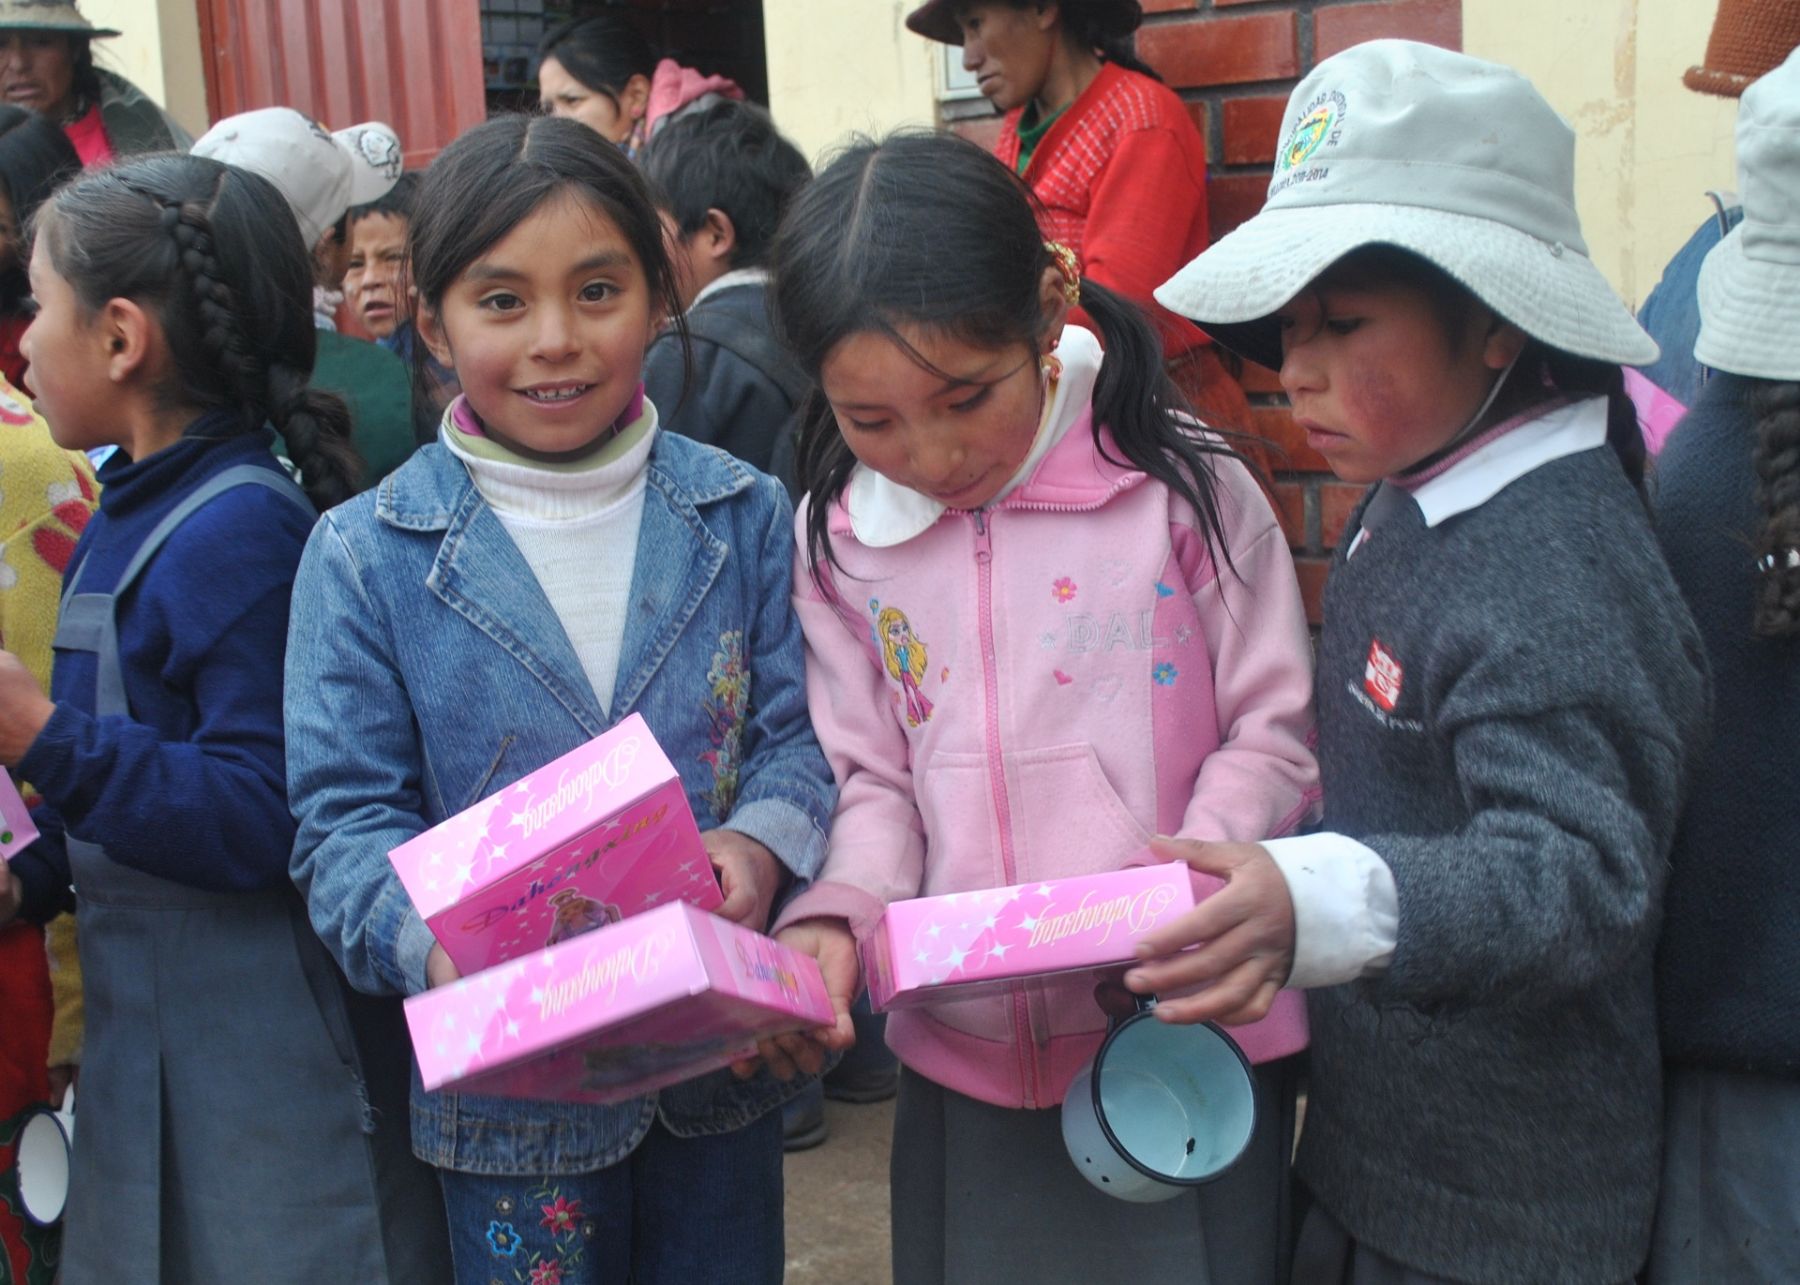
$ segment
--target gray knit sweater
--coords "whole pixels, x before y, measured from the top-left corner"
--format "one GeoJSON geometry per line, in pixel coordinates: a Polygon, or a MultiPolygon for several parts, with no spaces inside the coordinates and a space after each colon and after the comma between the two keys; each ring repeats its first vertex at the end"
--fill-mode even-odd
{"type": "Polygon", "coordinates": [[[1327,827],[1365,842],[1391,865],[1400,901],[1397,951],[1379,979],[1311,993],[1313,1084],[1297,1166],[1316,1197],[1360,1241],[1419,1270],[1467,1282],[1616,1282],[1634,1275],[1646,1253],[1659,1171],[1661,1102],[1651,963],[1663,874],[1691,749],[1703,735],[1709,698],[1699,638],[1658,551],[1642,506],[1607,447],[1544,464],[1481,506],[1428,529],[1412,504],[1334,570],[1327,588],[1318,699],[1327,827]]]}

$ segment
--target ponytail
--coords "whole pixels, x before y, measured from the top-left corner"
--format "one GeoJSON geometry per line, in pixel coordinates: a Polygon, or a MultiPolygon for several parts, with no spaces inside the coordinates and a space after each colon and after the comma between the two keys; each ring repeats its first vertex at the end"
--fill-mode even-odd
{"type": "Polygon", "coordinates": [[[1752,458],[1756,474],[1756,499],[1764,520],[1753,547],[1759,572],[1753,631],[1756,636],[1773,639],[1788,638],[1800,633],[1800,382],[1755,380],[1750,383],[1748,402],[1756,434],[1752,458]]]}
{"type": "Polygon", "coordinates": [[[1062,28],[1073,42],[1094,52],[1101,60],[1161,82],[1164,78],[1137,57],[1133,33],[1141,18],[1135,6],[1108,5],[1091,9],[1074,0],[1064,0],[1059,11],[1062,28]]]}
{"type": "Polygon", "coordinates": [[[337,395],[311,386],[305,373],[289,365],[278,364],[270,368],[268,378],[270,421],[281,435],[300,474],[300,483],[317,509],[322,512],[352,497],[357,491],[365,467],[351,440],[350,412],[344,400],[337,395]]]}

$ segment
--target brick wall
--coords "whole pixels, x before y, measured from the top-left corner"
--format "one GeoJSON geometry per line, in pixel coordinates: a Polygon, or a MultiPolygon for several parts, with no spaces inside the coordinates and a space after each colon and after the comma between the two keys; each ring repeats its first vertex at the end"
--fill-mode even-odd
{"type": "MultiPolygon", "coordinates": [[[[1401,37],[1461,48],[1461,0],[1141,0],[1147,16],[1137,42],[1139,55],[1190,103],[1207,144],[1210,166],[1209,197],[1213,237],[1221,237],[1256,212],[1263,202],[1289,90],[1316,62],[1353,44],[1378,37],[1401,37]]],[[[1273,374],[1252,366],[1243,375],[1255,422],[1249,427],[1275,445],[1275,500],[1294,550],[1309,614],[1315,625],[1328,557],[1362,488],[1335,481],[1295,428],[1273,374]]],[[[945,116],[955,129],[991,147],[999,124],[983,104],[945,104],[945,116]]]]}

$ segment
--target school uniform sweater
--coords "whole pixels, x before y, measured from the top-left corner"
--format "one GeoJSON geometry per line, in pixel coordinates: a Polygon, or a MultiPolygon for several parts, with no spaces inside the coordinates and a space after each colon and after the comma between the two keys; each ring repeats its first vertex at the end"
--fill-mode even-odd
{"type": "MultiPolygon", "coordinates": [[[[45,837],[14,860],[29,917],[45,917],[66,906],[70,875],[63,833],[101,844],[115,861],[151,875],[214,891],[245,891],[285,884],[295,824],[287,809],[281,678],[292,580],[313,521],[294,504],[264,487],[240,487],[215,497],[178,529],[117,606],[119,657],[132,718],[94,716],[96,657],[87,652],[57,655],[49,693],[57,708],[18,766],[48,803],[33,813],[45,837]]],[[[139,546],[166,514],[210,477],[246,462],[278,472],[267,431],[211,439],[228,417],[201,419],[180,441],[135,463],[118,454],[101,469],[101,505],[81,536],[67,574],[80,577],[79,592],[109,593],[139,546]]]]}
{"type": "Polygon", "coordinates": [[[1658,462],[1655,525],[1677,582],[1695,614],[1712,665],[1716,699],[1715,735],[1697,770],[1672,857],[1657,975],[1663,1048],[1668,1061],[1692,1066],[1800,1077],[1800,887],[1793,870],[1800,848],[1800,801],[1794,790],[1794,750],[1800,742],[1800,639],[1762,639],[1751,633],[1757,587],[1753,542],[1762,522],[1752,458],[1756,430],[1746,400],[1752,381],[1721,373],[1711,379],[1658,462]]]}
{"type": "Polygon", "coordinates": [[[1430,525],[1408,499],[1346,561],[1341,552],[1326,590],[1318,694],[1326,828],[1360,841],[1386,862],[1398,895],[1398,934],[1385,968],[1357,982],[1308,992],[1314,1069],[1297,1168],[1319,1201],[1361,1242],[1416,1269],[1469,1282],[1619,1281],[1633,1275],[1645,1256],[1655,1199],[1661,1106],[1650,967],[1659,895],[1690,751],[1703,733],[1708,696],[1698,636],[1657,549],[1643,507],[1604,445],[1542,463],[1478,505],[1430,525]]]}

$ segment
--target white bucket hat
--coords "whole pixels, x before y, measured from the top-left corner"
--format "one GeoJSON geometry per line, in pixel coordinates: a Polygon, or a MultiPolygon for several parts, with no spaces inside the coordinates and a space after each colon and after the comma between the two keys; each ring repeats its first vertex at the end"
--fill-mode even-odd
{"type": "Polygon", "coordinates": [[[1589,258],[1574,204],[1574,133],[1524,77],[1501,65],[1411,41],[1377,40],[1356,46],[1323,62],[1297,86],[1288,103],[1286,129],[1263,210],[1196,258],[1154,293],[1161,304],[1196,321],[1224,345],[1263,365],[1280,367],[1279,336],[1272,315],[1341,257],[1365,245],[1390,244],[1419,255],[1461,282],[1498,314],[1554,349],[1599,360],[1634,365],[1655,361],[1659,351],[1589,258]]]}
{"type": "Polygon", "coordinates": [[[1736,131],[1738,182],[1744,213],[1743,221],[1709,252],[1700,271],[1697,294],[1701,321],[1694,357],[1706,366],[1749,377],[1785,381],[1800,380],[1800,51],[1794,52],[1780,66],[1752,84],[1742,96],[1736,131]]]}
{"type": "Polygon", "coordinates": [[[283,194],[299,225],[306,246],[311,250],[351,207],[377,198],[391,188],[401,172],[399,139],[388,126],[377,123],[360,125],[332,134],[314,120],[291,108],[273,107],[243,113],[220,120],[195,143],[192,152],[255,173],[271,182],[283,194]]]}

